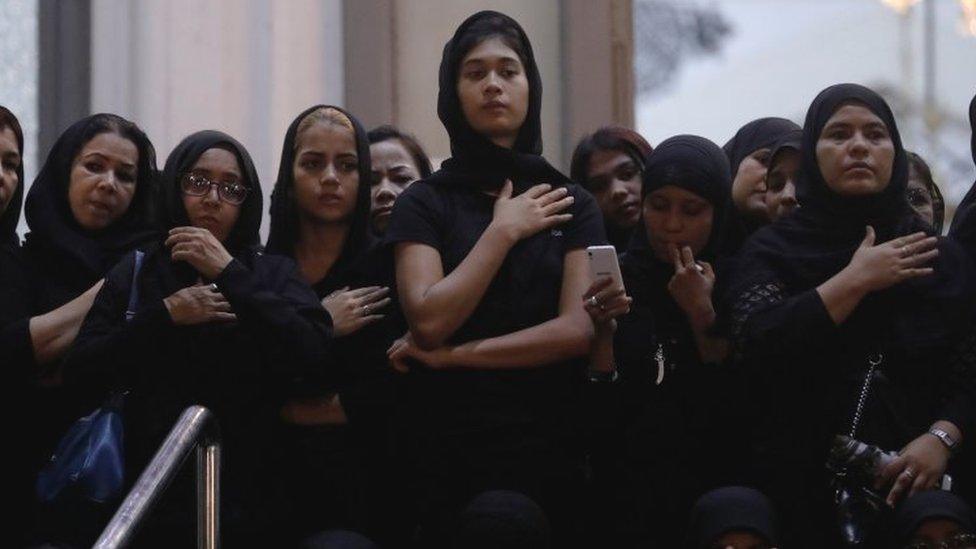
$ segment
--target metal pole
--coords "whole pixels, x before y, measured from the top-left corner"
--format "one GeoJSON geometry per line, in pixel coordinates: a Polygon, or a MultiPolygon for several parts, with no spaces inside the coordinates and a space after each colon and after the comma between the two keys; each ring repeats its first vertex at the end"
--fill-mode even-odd
{"type": "Polygon", "coordinates": [[[219,549],[219,526],[220,492],[219,485],[221,448],[216,444],[209,444],[197,448],[197,478],[198,498],[197,502],[198,514],[198,549],[219,549]]]}
{"type": "MultiPolygon", "coordinates": [[[[215,508],[220,499],[216,486],[219,481],[219,436],[215,418],[210,411],[201,406],[193,406],[186,409],[153,458],[141,475],[95,544],[95,549],[115,549],[127,547],[133,540],[137,531],[162,494],[175,477],[192,450],[202,441],[211,451],[212,457],[206,459],[210,473],[207,483],[212,483],[213,489],[208,492],[214,505],[214,517],[220,511],[215,508]]],[[[215,518],[211,523],[213,532],[217,534],[217,523],[215,518]]]]}

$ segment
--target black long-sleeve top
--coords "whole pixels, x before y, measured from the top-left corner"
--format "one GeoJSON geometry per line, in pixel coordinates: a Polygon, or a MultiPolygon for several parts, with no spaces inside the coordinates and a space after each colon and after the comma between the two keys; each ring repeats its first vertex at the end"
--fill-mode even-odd
{"type": "Polygon", "coordinates": [[[236,322],[175,326],[162,300],[197,280],[184,264],[173,264],[167,252],[158,249],[148,252],[137,280],[139,299],[130,321],[124,320],[133,283],[134,253],[110,271],[85,321],[64,366],[65,383],[93,390],[128,389],[123,413],[126,437],[127,471],[130,483],[147,463],[184,408],[195,403],[209,407],[217,417],[224,440],[228,499],[250,505],[260,496],[260,479],[270,432],[288,382],[310,370],[324,367],[331,327],[330,319],[290,258],[256,254],[233,260],[214,281],[237,315],[236,322]]]}

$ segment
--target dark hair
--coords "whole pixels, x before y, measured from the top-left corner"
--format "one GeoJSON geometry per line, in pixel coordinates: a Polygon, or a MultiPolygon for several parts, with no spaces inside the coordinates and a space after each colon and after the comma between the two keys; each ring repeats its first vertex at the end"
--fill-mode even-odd
{"type": "Polygon", "coordinates": [[[944,221],[945,213],[945,205],[943,196],[938,186],[935,182],[930,168],[923,158],[916,153],[911,151],[906,151],[908,156],[910,168],[915,170],[915,171],[923,181],[932,198],[933,210],[933,225],[937,232],[941,232],[944,221]]]}
{"type": "Polygon", "coordinates": [[[517,29],[513,27],[509,18],[500,14],[490,14],[477,20],[470,25],[465,34],[457,44],[457,59],[459,64],[470,51],[480,44],[492,38],[498,38],[507,46],[516,52],[523,66],[527,66],[529,57],[527,53],[528,49],[517,29]]]}
{"type": "Polygon", "coordinates": [[[15,115],[10,111],[0,105],[0,131],[7,129],[10,129],[16,135],[18,142],[18,146],[22,149],[18,152],[23,156],[23,134],[21,126],[15,115]]]}
{"type": "Polygon", "coordinates": [[[378,143],[390,140],[399,140],[411,156],[422,178],[430,176],[433,171],[431,161],[416,137],[410,134],[406,133],[391,125],[381,125],[369,131],[367,137],[370,144],[378,143]]]}
{"type": "Polygon", "coordinates": [[[630,156],[642,172],[647,158],[653,148],[643,137],[633,130],[619,126],[607,126],[583,137],[575,148],[571,162],[570,177],[576,183],[587,189],[587,174],[591,157],[595,152],[610,150],[622,152],[630,156]]]}

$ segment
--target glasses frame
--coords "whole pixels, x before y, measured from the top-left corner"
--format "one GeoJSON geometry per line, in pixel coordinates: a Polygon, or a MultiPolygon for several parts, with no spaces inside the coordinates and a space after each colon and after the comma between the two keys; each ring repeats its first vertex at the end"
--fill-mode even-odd
{"type": "Polygon", "coordinates": [[[181,191],[183,195],[200,197],[207,196],[216,185],[218,198],[222,201],[235,206],[241,206],[246,200],[251,188],[239,182],[231,183],[213,181],[206,177],[192,172],[187,172],[182,175],[180,180],[181,191]],[[209,184],[205,192],[201,193],[190,192],[187,188],[187,182],[194,179],[202,180],[209,184]],[[240,185],[244,190],[243,196],[239,202],[228,198],[226,189],[232,185],[240,185]]]}

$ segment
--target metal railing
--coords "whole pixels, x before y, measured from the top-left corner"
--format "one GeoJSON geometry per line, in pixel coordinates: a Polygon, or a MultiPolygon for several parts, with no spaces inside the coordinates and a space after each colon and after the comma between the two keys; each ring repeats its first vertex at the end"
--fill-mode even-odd
{"type": "Polygon", "coordinates": [[[217,549],[219,545],[220,456],[221,452],[219,429],[215,417],[206,407],[192,406],[186,409],[94,545],[95,549],[117,549],[127,547],[132,541],[137,531],[165,490],[173,480],[192,451],[197,449],[198,548],[217,549]]]}

